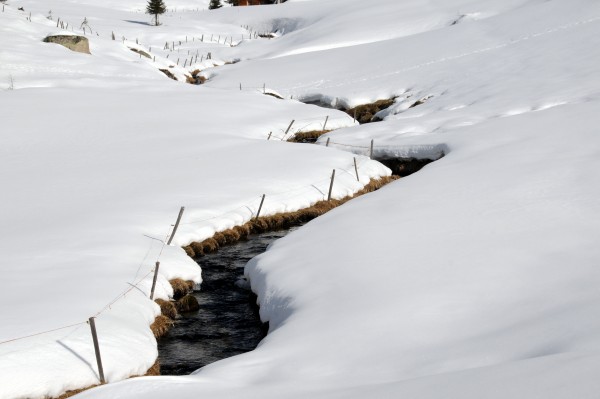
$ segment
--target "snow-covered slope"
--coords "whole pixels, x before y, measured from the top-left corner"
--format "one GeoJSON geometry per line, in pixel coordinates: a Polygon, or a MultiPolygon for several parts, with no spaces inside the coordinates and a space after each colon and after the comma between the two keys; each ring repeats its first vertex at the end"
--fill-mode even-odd
{"type": "MultiPolygon", "coordinates": [[[[289,1],[281,5],[197,11],[171,13],[160,28],[132,24],[139,3],[112,8],[89,3],[57,1],[55,7],[74,21],[93,8],[99,35],[91,40],[93,59],[37,44],[52,25],[39,16],[37,26],[12,8],[2,17],[1,73],[14,75],[16,87],[57,87],[3,92],[0,96],[5,124],[20,134],[3,135],[2,181],[9,194],[3,201],[3,240],[9,249],[1,264],[10,277],[2,291],[3,315],[10,316],[2,335],[8,338],[86,318],[120,291],[142,263],[137,276],[148,273],[162,246],[143,236],[164,237],[180,204],[190,207],[189,218],[177,238],[178,245],[247,219],[259,193],[299,190],[303,195],[284,197],[269,210],[294,209],[318,198],[320,193],[303,190],[333,167],[348,168],[353,154],[328,148],[265,142],[266,132],[285,129],[289,120],[319,121],[329,114],[341,129],[327,135],[338,149],[359,152],[374,138],[376,154],[423,156],[443,147],[447,156],[416,174],[342,207],[283,238],[245,269],[260,300],[262,319],[270,321],[270,334],[255,351],[210,365],[189,377],[140,378],[87,391],[81,397],[248,397],[577,398],[597,397],[600,347],[598,249],[600,180],[594,174],[599,166],[600,45],[600,4],[596,1],[489,0],[379,1],[375,3],[356,0],[289,1]],[[242,62],[204,71],[211,78],[202,88],[166,81],[153,65],[109,38],[111,31],[152,48],[166,66],[177,52],[161,50],[165,42],[211,34],[242,38],[252,32],[277,32],[274,39],[245,39],[232,47],[221,43],[182,43],[179,52],[210,51],[218,60],[242,62]],[[396,104],[382,114],[386,121],[357,127],[341,112],[265,97],[255,91],[264,84],[283,95],[345,107],[397,95],[396,104]],[[33,283],[47,302],[40,307],[14,300],[33,283]],[[22,47],[48,52],[38,59],[22,55],[22,47]],[[52,318],[39,316],[59,307],[63,310],[52,318]],[[98,72],[84,80],[78,79],[82,70],[98,72]],[[51,67],[81,61],[78,68],[51,67]],[[215,221],[205,220],[232,210],[215,221]],[[105,270],[105,282],[96,275],[105,270]]],[[[75,353],[93,363],[86,325],[77,328],[71,342],[62,336],[0,345],[0,376],[4,397],[55,394],[66,386],[54,377],[71,369],[80,383],[94,381],[94,366],[78,368],[75,353]],[[32,359],[42,350],[64,361],[62,370],[32,373],[32,359]],[[27,390],[33,374],[41,376],[35,390],[27,390]]],[[[134,290],[125,309],[139,308],[136,317],[122,323],[118,306],[105,316],[106,331],[135,333],[136,358],[113,370],[112,381],[147,368],[154,361],[154,341],[143,328],[157,311],[134,290]]],[[[174,246],[160,256],[173,264],[192,266],[174,246]]],[[[107,341],[113,363],[132,355],[117,353],[123,341],[107,341]]],[[[44,14],[48,4],[33,0],[13,1],[44,14]]],[[[365,159],[368,175],[387,173],[365,159]]],[[[359,188],[347,178],[337,195],[359,188]]]]}

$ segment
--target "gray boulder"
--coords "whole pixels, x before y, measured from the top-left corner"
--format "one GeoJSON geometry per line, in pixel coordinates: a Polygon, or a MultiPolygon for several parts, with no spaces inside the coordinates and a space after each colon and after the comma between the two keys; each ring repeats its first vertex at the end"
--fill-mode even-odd
{"type": "Polygon", "coordinates": [[[51,35],[46,37],[43,41],[47,43],[54,43],[59,44],[73,51],[81,53],[90,54],[89,45],[88,39],[82,36],[74,35],[51,35]]]}

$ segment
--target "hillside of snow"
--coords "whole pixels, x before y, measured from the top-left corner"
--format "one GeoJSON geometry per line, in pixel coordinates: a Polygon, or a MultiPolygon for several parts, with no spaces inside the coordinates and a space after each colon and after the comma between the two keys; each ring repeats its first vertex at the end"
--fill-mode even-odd
{"type": "Polygon", "coordinates": [[[0,210],[3,248],[0,287],[0,398],[43,398],[99,383],[87,319],[96,315],[108,384],[82,393],[80,397],[150,398],[177,397],[346,398],[380,397],[441,398],[595,398],[600,387],[596,375],[600,367],[599,283],[600,181],[595,174],[600,166],[600,3],[594,0],[438,0],[428,1],[290,0],[280,5],[205,10],[207,1],[172,0],[159,28],[150,25],[143,1],[11,0],[0,15],[0,110],[3,140],[0,174],[4,193],[0,210]],[[256,350],[209,365],[190,376],[125,378],[142,374],[156,361],[156,342],[148,327],[160,310],[148,297],[155,261],[161,261],[158,296],[166,299],[172,292],[167,280],[176,276],[201,282],[200,268],[178,247],[247,221],[255,214],[262,194],[267,193],[266,214],[299,209],[323,198],[332,168],[341,171],[333,195],[338,198],[359,190],[370,178],[390,174],[389,170],[366,156],[372,139],[376,157],[426,158],[443,151],[446,156],[415,174],[338,208],[281,239],[247,265],[245,272],[271,330],[256,350]],[[91,56],[41,41],[57,31],[58,17],[80,34],[83,19],[88,20],[91,56]],[[396,103],[378,115],[382,122],[359,125],[341,109],[393,97],[396,103]],[[280,141],[292,119],[293,131],[319,129],[327,116],[330,132],[312,146],[280,141]],[[195,70],[208,80],[200,87],[173,81],[158,70],[167,68],[181,81],[195,70]],[[187,207],[173,246],[164,245],[180,206],[187,207]],[[350,173],[359,154],[361,182],[350,173]],[[263,95],[263,89],[279,93],[285,100],[263,95]],[[147,51],[149,59],[129,49],[147,51]]]}

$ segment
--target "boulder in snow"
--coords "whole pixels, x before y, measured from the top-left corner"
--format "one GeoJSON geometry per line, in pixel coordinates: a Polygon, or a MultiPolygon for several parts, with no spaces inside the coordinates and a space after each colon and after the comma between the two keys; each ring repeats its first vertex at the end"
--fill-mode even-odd
{"type": "Polygon", "coordinates": [[[82,36],[76,35],[50,35],[45,38],[43,42],[50,43],[54,43],[59,44],[73,51],[88,54],[90,54],[89,45],[88,39],[82,36]]]}

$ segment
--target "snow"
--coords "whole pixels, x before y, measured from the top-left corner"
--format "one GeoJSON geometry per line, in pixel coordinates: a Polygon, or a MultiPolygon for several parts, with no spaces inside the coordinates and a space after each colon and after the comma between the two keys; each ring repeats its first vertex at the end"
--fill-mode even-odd
{"type": "MultiPolygon", "coordinates": [[[[280,5],[196,11],[192,1],[174,0],[160,28],[126,21],[148,21],[141,2],[111,2],[14,0],[0,16],[0,79],[14,78],[15,90],[0,92],[3,139],[0,174],[4,192],[0,216],[3,240],[0,341],[85,321],[126,290],[130,292],[99,315],[97,322],[109,385],[83,393],[81,397],[275,397],[550,398],[597,397],[600,341],[598,270],[599,195],[598,108],[600,100],[600,4],[594,1],[490,0],[378,1],[376,5],[356,0],[289,1],[280,5]],[[214,363],[187,377],[148,377],[116,382],[147,370],[156,358],[156,343],[148,328],[159,309],[147,298],[153,265],[160,258],[159,298],[171,295],[167,279],[181,277],[200,282],[200,269],[177,247],[248,220],[266,192],[265,213],[299,209],[323,198],[332,168],[352,171],[354,153],[364,155],[373,139],[376,157],[442,158],[416,174],[342,206],[281,239],[247,265],[246,274],[258,296],[263,320],[270,322],[270,333],[255,351],[214,363]],[[97,36],[90,36],[91,57],[40,41],[57,28],[44,17],[49,9],[78,25],[85,15],[97,36]],[[188,52],[212,53],[217,66],[201,72],[211,80],[199,87],[166,80],[155,64],[168,67],[188,52]],[[396,104],[380,114],[385,121],[358,127],[345,113],[288,100],[292,97],[346,108],[394,96],[396,104]],[[293,118],[295,131],[318,129],[328,115],[328,128],[341,128],[320,138],[320,146],[267,141],[268,132],[280,138],[293,118]],[[206,34],[231,36],[236,44],[183,42],[178,53],[162,49],[165,43],[206,34]],[[181,206],[187,207],[173,246],[162,245],[181,206]],[[279,31],[276,38],[237,41],[249,26],[258,33],[279,31]],[[136,37],[158,60],[141,59],[124,45],[134,46],[136,37]],[[279,100],[262,94],[263,86],[287,99],[279,100]],[[109,40],[112,31],[127,42],[109,40]]],[[[83,325],[0,345],[0,398],[56,396],[65,390],[98,383],[88,326],[83,325]]],[[[334,195],[339,198],[359,189],[370,177],[388,174],[386,167],[360,156],[361,184],[349,173],[339,173],[334,195]]],[[[194,69],[173,67],[179,79],[194,69]]]]}

